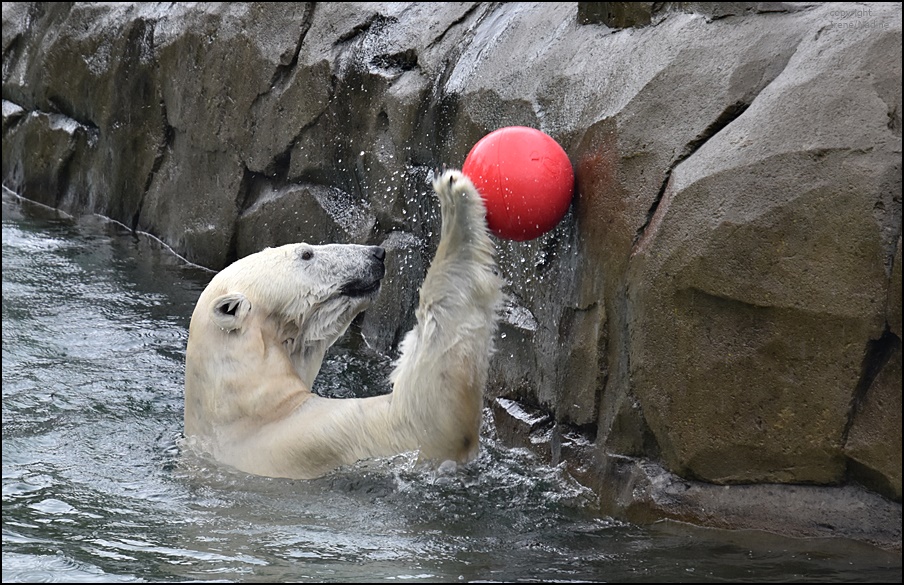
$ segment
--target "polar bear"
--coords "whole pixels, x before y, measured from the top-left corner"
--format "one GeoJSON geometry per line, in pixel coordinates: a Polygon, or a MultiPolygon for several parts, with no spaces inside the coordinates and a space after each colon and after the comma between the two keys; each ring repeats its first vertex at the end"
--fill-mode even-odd
{"type": "Polygon", "coordinates": [[[487,229],[484,203],[470,180],[457,170],[434,174],[433,187],[440,201],[442,216],[441,240],[421,288],[415,328],[402,340],[400,357],[391,376],[393,391],[383,396],[355,399],[329,399],[312,394],[311,387],[327,350],[377,295],[384,272],[384,249],[372,246],[292,244],[264,250],[239,260],[216,275],[202,293],[192,316],[186,356],[184,426],[187,440],[220,461],[245,472],[266,476],[304,479],[318,477],[338,467],[364,459],[418,450],[420,462],[466,462],[476,455],[488,366],[494,343],[502,286],[495,264],[493,244],[487,229]]]}

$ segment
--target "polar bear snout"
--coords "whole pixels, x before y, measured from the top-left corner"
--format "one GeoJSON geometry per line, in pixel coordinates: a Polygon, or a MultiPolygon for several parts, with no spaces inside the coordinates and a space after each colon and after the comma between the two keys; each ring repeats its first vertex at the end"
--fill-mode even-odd
{"type": "Polygon", "coordinates": [[[378,260],[382,263],[385,259],[386,254],[385,249],[379,246],[371,246],[369,249],[372,256],[378,260]]]}
{"type": "Polygon", "coordinates": [[[382,279],[385,275],[385,259],[386,253],[384,248],[377,246],[364,247],[366,260],[360,272],[356,274],[341,287],[340,293],[349,297],[363,297],[375,295],[379,291],[382,279]]]}

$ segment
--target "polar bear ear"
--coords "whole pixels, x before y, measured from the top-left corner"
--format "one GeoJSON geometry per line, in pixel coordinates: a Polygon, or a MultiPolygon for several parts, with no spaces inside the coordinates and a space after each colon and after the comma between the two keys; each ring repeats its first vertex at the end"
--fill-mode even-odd
{"type": "Polygon", "coordinates": [[[211,316],[214,323],[219,327],[224,330],[230,331],[239,328],[251,309],[251,303],[242,293],[229,293],[219,297],[212,303],[211,316]]]}

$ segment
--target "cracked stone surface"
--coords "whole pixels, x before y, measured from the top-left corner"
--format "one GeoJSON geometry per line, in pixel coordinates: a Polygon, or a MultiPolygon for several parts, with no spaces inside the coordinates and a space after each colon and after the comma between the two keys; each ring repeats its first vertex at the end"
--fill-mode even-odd
{"type": "Polygon", "coordinates": [[[542,129],[560,142],[575,166],[577,189],[573,207],[557,229],[531,242],[497,242],[508,300],[492,365],[487,399],[510,401],[496,413],[497,423],[550,457],[566,459],[609,500],[631,508],[606,480],[619,466],[593,464],[615,456],[662,465],[671,473],[702,484],[857,484],[901,502],[901,7],[893,4],[761,3],[635,3],[616,12],[597,3],[200,3],[3,3],[3,185],[24,196],[72,212],[96,212],[157,236],[191,261],[216,269],[264,247],[294,241],[382,244],[390,251],[390,280],[360,326],[374,348],[391,355],[412,321],[417,289],[437,245],[440,216],[427,179],[433,167],[460,166],[473,143],[499,126],[524,125],[542,129]],[[544,413],[542,432],[507,418],[513,401],[544,413]]]}

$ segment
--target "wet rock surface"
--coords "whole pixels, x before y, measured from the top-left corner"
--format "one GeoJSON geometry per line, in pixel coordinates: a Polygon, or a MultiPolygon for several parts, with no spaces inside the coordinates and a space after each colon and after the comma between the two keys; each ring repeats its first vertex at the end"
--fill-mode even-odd
{"type": "MultiPolygon", "coordinates": [[[[74,213],[99,213],[159,237],[192,262],[216,269],[264,247],[294,241],[382,244],[389,251],[386,287],[360,327],[375,349],[392,355],[412,320],[419,285],[437,244],[440,218],[427,176],[438,165],[460,166],[473,143],[499,126],[524,125],[541,129],[561,142],[576,169],[577,191],[571,211],[555,230],[531,242],[497,242],[508,297],[487,393],[501,435],[568,465],[619,511],[655,501],[650,513],[707,524],[748,526],[735,511],[756,500],[747,487],[798,495],[807,483],[825,496],[776,499],[795,509],[801,533],[827,509],[817,503],[866,488],[865,508],[896,511],[900,543],[901,449],[901,8],[898,4],[775,3],[343,3],[99,4],[3,3],[3,185],[24,196],[74,213]],[[673,479],[647,482],[643,490],[622,490],[635,472],[611,460],[656,467],[673,479]],[[701,516],[681,512],[706,490],[725,488],[701,516]],[[682,480],[700,488],[681,492],[666,487],[682,480]]],[[[759,527],[796,532],[768,514],[759,527]]]]}

